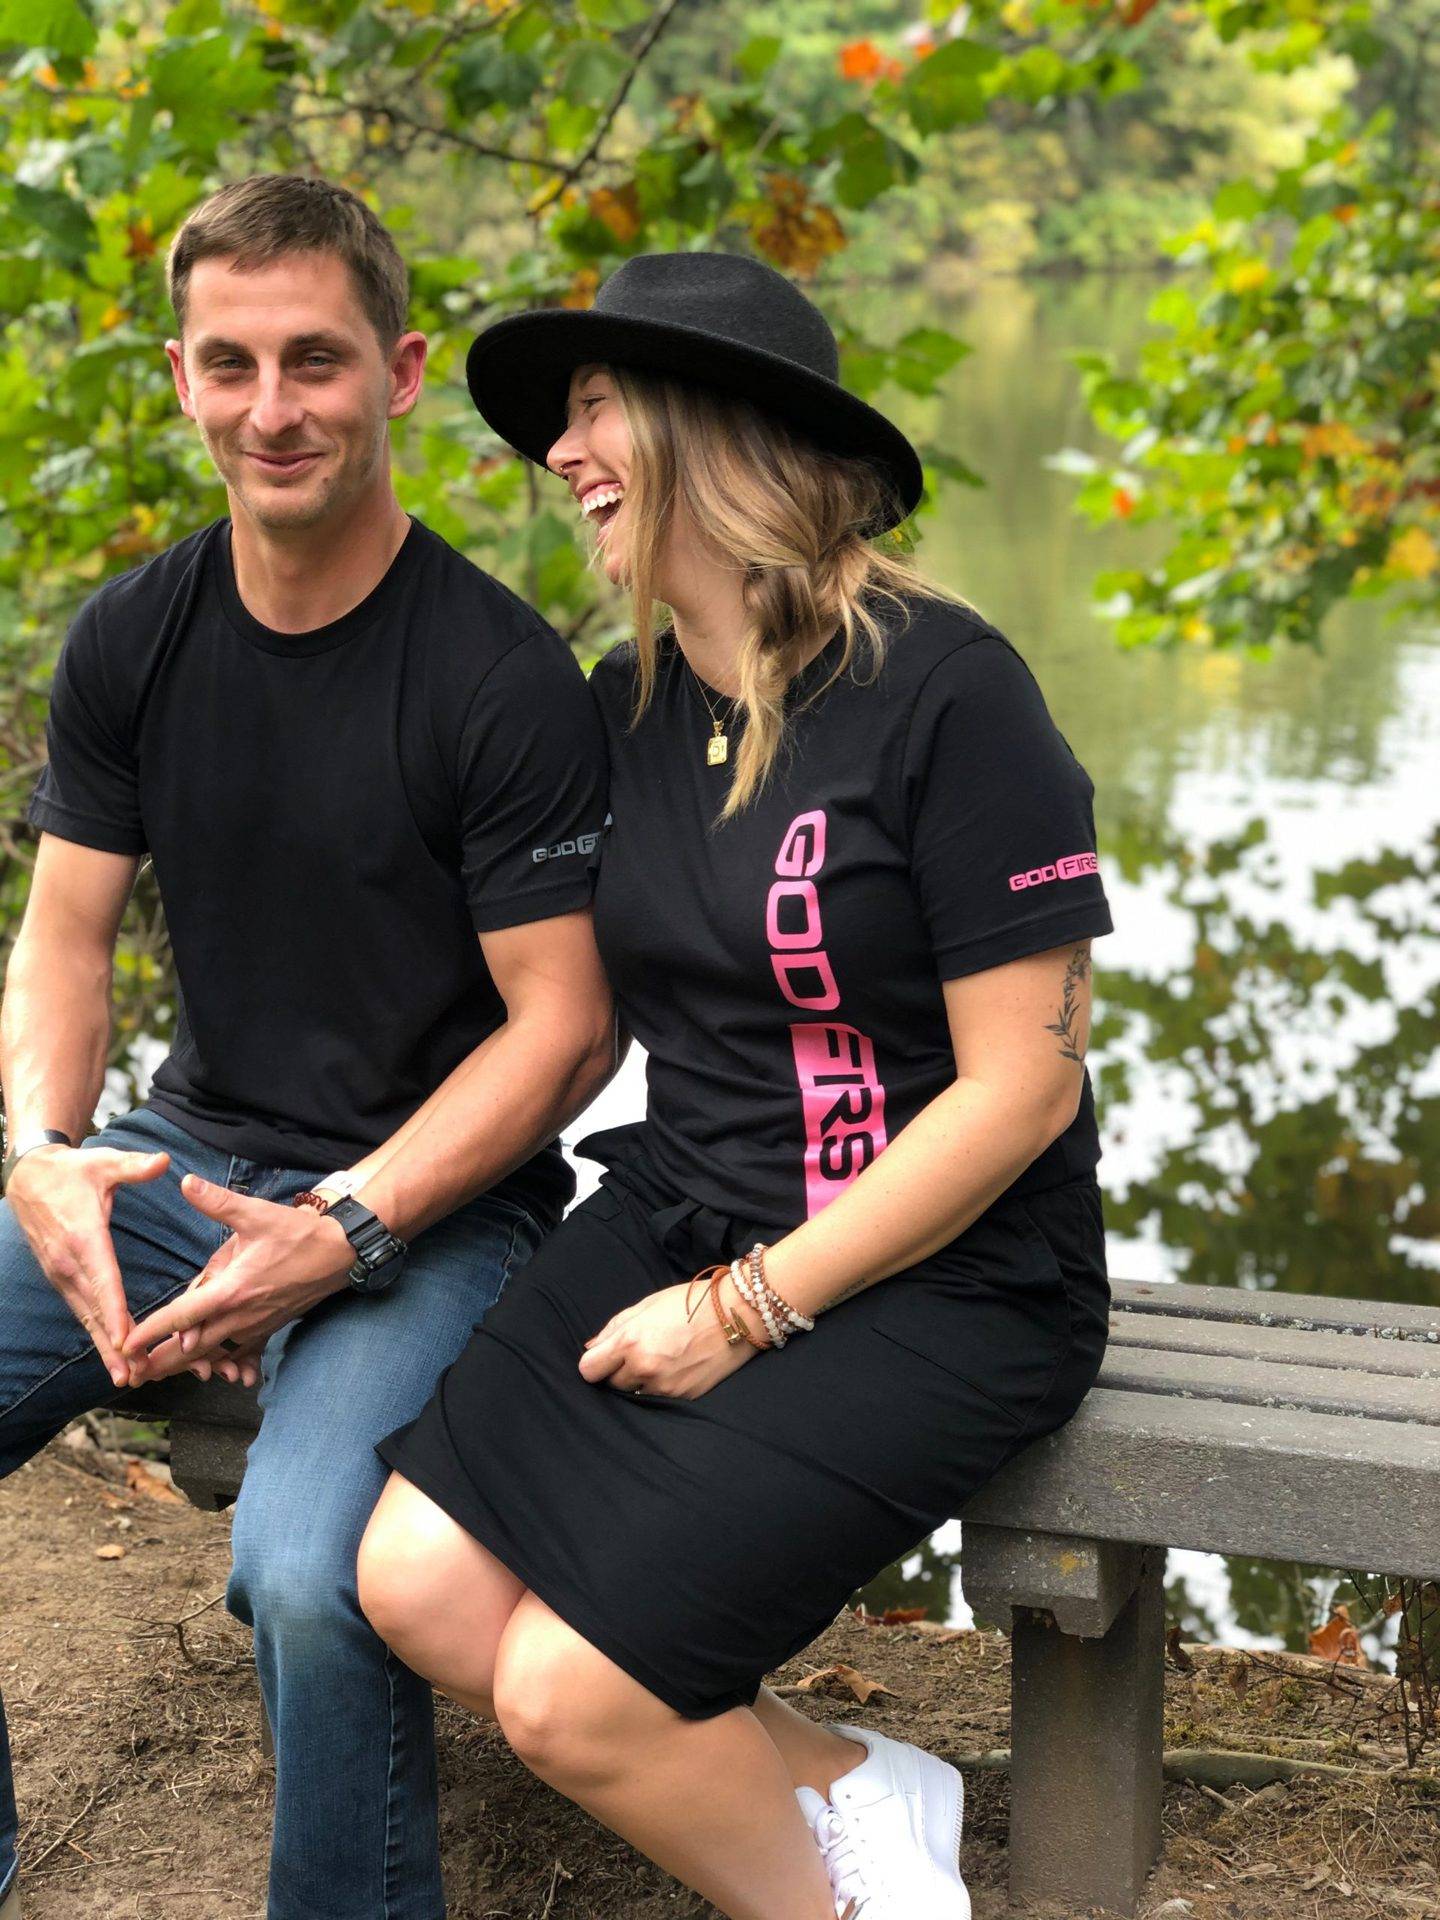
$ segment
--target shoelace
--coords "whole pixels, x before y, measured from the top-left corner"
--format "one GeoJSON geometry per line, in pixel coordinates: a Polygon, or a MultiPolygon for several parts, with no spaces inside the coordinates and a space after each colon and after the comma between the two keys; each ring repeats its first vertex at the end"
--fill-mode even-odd
{"type": "Polygon", "coordinates": [[[853,1837],[840,1813],[828,1803],[816,1818],[814,1833],[822,1854],[836,1899],[836,1914],[846,1920],[862,1920],[872,1909],[860,1862],[855,1850],[853,1837]]]}

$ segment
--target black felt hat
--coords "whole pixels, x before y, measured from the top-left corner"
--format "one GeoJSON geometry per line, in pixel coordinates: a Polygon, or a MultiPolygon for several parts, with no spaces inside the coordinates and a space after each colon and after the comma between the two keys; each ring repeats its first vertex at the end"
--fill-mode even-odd
{"type": "Polygon", "coordinates": [[[579,365],[606,363],[669,374],[749,399],[793,427],[822,449],[869,460],[888,480],[894,500],[874,532],[894,526],[916,507],[922,492],[921,463],[911,443],[887,418],[841,386],[835,337],[821,311],[779,272],[751,257],[692,251],[633,256],[604,281],[590,309],[550,308],[514,315],[492,324],[472,343],[467,362],[468,386],[479,413],[501,438],[539,465],[565,428],[569,379],[579,365]]]}

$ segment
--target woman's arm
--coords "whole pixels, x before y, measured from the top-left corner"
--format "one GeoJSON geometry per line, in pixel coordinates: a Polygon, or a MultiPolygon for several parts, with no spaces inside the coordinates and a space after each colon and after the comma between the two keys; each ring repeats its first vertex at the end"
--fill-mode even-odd
{"type": "Polygon", "coordinates": [[[766,1276],[786,1301],[810,1316],[930,1255],[962,1232],[1068,1127],[1079,1106],[1090,1017],[1090,941],[1086,939],[945,983],[944,992],[957,1074],[956,1081],[929,1103],[834,1201],[766,1252],[766,1276]]]}
{"type": "MultiPolygon", "coordinates": [[[[944,991],[958,1078],[914,1117],[865,1171],[825,1209],[766,1250],[765,1276],[787,1303],[809,1316],[919,1261],[963,1232],[1071,1122],[1079,1106],[1090,1011],[1090,941],[1086,939],[945,983],[944,991]]],[[[694,1399],[753,1358],[757,1349],[747,1343],[728,1344],[712,1312],[689,1312],[688,1288],[674,1285],[619,1312],[587,1342],[578,1365],[586,1380],[619,1389],[694,1399]]],[[[726,1306],[764,1339],[758,1317],[723,1283],[726,1306]]]]}

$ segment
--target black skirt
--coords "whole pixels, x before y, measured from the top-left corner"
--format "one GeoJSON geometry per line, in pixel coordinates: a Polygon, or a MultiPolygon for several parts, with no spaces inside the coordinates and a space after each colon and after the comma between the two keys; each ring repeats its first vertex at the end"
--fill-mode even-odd
{"type": "Polygon", "coordinates": [[[783,1349],[756,1356],[698,1400],[635,1395],[585,1381],[577,1369],[584,1342],[621,1309],[784,1230],[721,1215],[658,1186],[639,1125],[591,1137],[580,1149],[609,1166],[600,1190],[572,1212],[510,1283],[417,1418],[380,1441],[378,1455],[453,1517],[584,1638],[682,1716],[701,1718],[753,1701],[762,1679],[822,1633],[861,1585],[921,1543],[1020,1449],[1070,1418],[1097,1375],[1107,1334],[1109,1301],[1100,1192],[1092,1177],[997,1203],[941,1253],[844,1301],[783,1349]]]}

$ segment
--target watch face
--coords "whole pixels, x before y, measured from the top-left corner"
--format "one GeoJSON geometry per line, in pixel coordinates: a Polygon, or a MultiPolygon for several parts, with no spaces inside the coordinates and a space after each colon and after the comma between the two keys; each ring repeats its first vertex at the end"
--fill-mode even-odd
{"type": "Polygon", "coordinates": [[[376,1293],[385,1290],[398,1278],[404,1263],[404,1250],[398,1250],[372,1267],[364,1258],[357,1260],[349,1271],[349,1284],[357,1291],[365,1293],[376,1293]]]}

